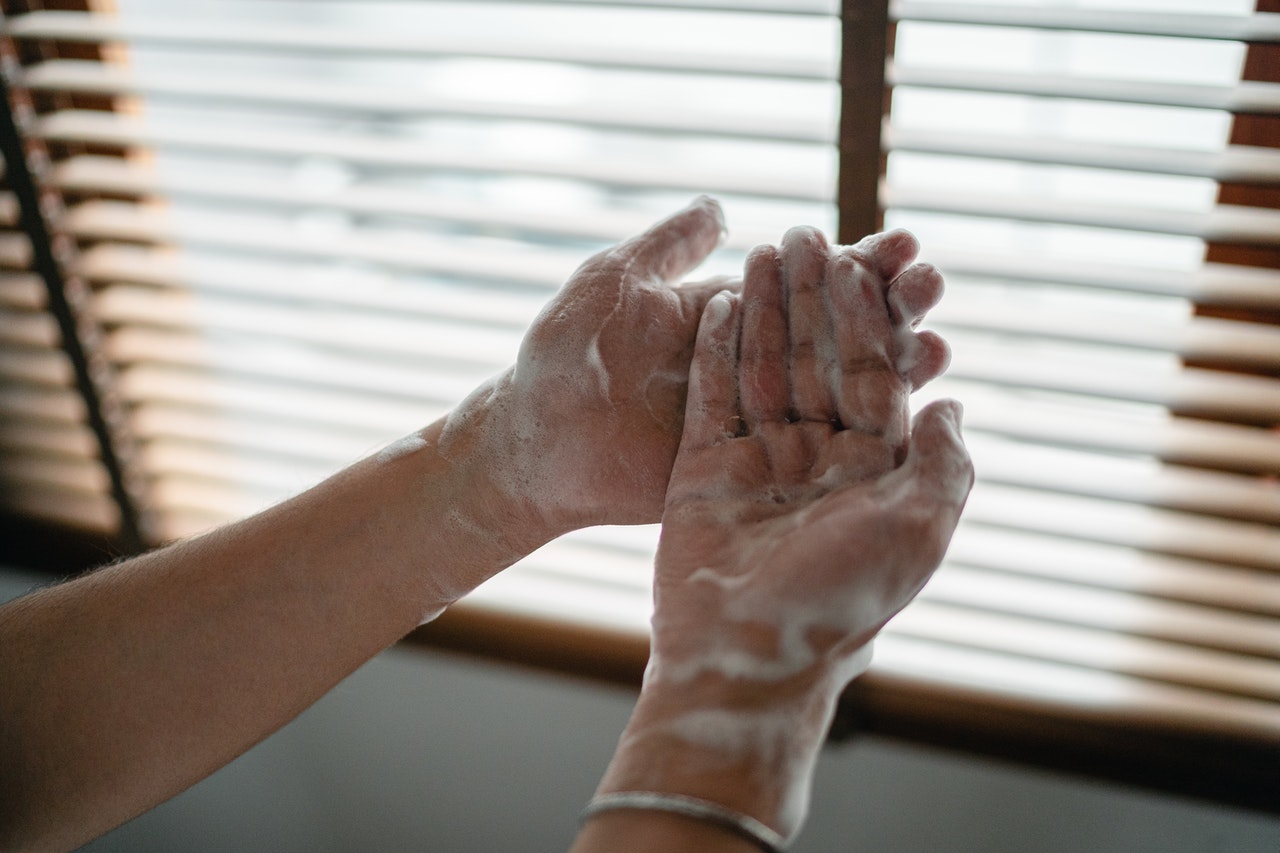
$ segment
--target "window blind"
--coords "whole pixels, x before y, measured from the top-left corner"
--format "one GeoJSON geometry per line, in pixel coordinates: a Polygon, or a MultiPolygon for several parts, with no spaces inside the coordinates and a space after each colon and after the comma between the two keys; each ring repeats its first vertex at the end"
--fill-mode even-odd
{"type": "MultiPolygon", "coordinates": [[[[886,77],[893,93],[882,140],[889,155],[879,193],[887,224],[912,228],[948,275],[949,295],[931,319],[954,345],[953,369],[930,392],[965,400],[967,433],[980,479],[944,568],[878,647],[879,672],[899,681],[905,697],[885,703],[884,712],[912,714],[908,702],[974,702],[972,716],[943,724],[986,729],[974,738],[1002,753],[1026,725],[1037,726],[1061,766],[1089,765],[1075,750],[1109,728],[1116,774],[1133,778],[1147,748],[1121,741],[1163,731],[1162,748],[1190,753],[1179,772],[1216,777],[1207,787],[1227,788],[1222,766],[1249,742],[1273,765],[1279,757],[1277,578],[1280,561],[1280,492],[1275,479],[1280,328],[1272,323],[1280,292],[1276,269],[1205,262],[1206,241],[1267,250],[1279,236],[1274,209],[1219,202],[1220,183],[1275,187],[1278,137],[1263,147],[1230,143],[1233,114],[1276,115],[1276,82],[1241,80],[1246,42],[1275,42],[1278,17],[1242,3],[1108,4],[1102,9],[1036,4],[892,3],[898,30],[886,77]],[[1230,309],[1252,321],[1200,316],[1196,306],[1230,309]],[[913,679],[954,688],[913,691],[900,683],[913,679]]],[[[1275,808],[1276,772],[1267,770],[1240,783],[1245,797],[1275,808]]]]}
{"type": "MultiPolygon", "coordinates": [[[[944,568],[880,639],[875,668],[849,692],[840,724],[1053,764],[1275,810],[1280,782],[1280,334],[1280,271],[1204,259],[1207,241],[1266,252],[1280,242],[1275,208],[1218,200],[1220,185],[1280,186],[1280,148],[1230,141],[1233,115],[1280,115],[1280,82],[1241,79],[1246,48],[1280,42],[1280,17],[1243,2],[1103,3],[1085,7],[1041,3],[893,2],[878,34],[857,24],[885,19],[885,3],[727,3],[171,2],[119,0],[114,14],[34,11],[6,18],[6,34],[24,60],[6,69],[11,87],[38,107],[24,132],[53,156],[40,185],[66,203],[45,218],[71,242],[62,259],[67,276],[87,285],[84,310],[101,333],[107,383],[124,399],[126,462],[144,478],[139,498],[154,541],[190,534],[270,504],[435,417],[509,361],[531,316],[583,258],[705,191],[723,199],[732,235],[705,272],[735,272],[749,248],[803,221],[855,240],[877,220],[913,229],[948,278],[949,294],[930,320],[954,345],[951,374],[924,393],[960,397],[979,480],[944,568]]],[[[634,681],[647,651],[648,581],[656,528],[589,529],[546,547],[419,634],[428,640],[634,681]]],[[[14,230],[1,367],[25,394],[62,395],[58,418],[5,401],[5,475],[41,483],[44,504],[4,497],[10,511],[82,521],[60,465],[82,471],[74,493],[100,501],[99,527],[113,524],[109,485],[14,230]]]]}

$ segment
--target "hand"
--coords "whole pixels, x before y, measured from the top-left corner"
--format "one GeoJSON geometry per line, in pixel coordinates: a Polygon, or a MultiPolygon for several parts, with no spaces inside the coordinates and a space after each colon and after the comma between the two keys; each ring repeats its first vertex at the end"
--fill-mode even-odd
{"type": "Polygon", "coordinates": [[[939,337],[911,329],[941,294],[941,278],[927,265],[908,266],[917,251],[914,237],[897,231],[833,252],[811,228],[789,231],[780,249],[760,248],[748,259],[742,295],[718,294],[704,310],[693,360],[684,433],[669,485],[656,568],[652,653],[641,698],[600,791],[652,790],[713,800],[793,836],[803,819],[812,770],[840,690],[867,665],[870,639],[924,584],[941,559],[971,485],[972,471],[959,434],[959,406],[945,402],[925,408],[908,435],[907,393],[943,371],[948,351],[939,337]]]}
{"type": "Polygon", "coordinates": [[[583,525],[651,523],[660,520],[667,482],[681,434],[690,360],[699,319],[708,298],[728,285],[724,280],[677,286],[680,279],[705,259],[721,240],[725,226],[718,203],[704,197],[635,238],[595,255],[580,267],[536,319],[522,344],[516,365],[463,403],[449,418],[441,447],[446,456],[470,448],[487,460],[490,485],[512,505],[504,508],[500,527],[526,522],[543,531],[542,540],[583,525]]]}
{"type": "Polygon", "coordinates": [[[840,668],[920,589],[941,559],[971,483],[969,463],[959,439],[959,406],[945,402],[923,410],[909,445],[907,393],[940,373],[947,362],[946,345],[931,333],[914,333],[910,328],[940,296],[941,279],[930,266],[914,265],[884,283],[916,254],[914,239],[899,231],[832,253],[818,232],[796,228],[785,237],[780,252],[757,250],[748,261],[742,300],[719,296],[708,306],[700,332],[684,437],[670,484],[655,579],[655,675],[682,679],[708,669],[754,680],[778,680],[813,666],[840,668]],[[735,626],[749,625],[751,637],[735,635],[735,626]]]}

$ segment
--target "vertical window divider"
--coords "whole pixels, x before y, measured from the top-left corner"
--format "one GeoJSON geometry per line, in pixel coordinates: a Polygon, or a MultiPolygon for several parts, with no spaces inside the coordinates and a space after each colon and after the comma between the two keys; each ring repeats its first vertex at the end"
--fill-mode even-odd
{"type": "Polygon", "coordinates": [[[885,161],[881,140],[883,118],[887,111],[889,93],[885,84],[887,58],[892,36],[888,0],[843,0],[840,81],[841,92],[838,188],[838,242],[849,245],[883,228],[883,213],[878,202],[878,189],[885,161]]]}

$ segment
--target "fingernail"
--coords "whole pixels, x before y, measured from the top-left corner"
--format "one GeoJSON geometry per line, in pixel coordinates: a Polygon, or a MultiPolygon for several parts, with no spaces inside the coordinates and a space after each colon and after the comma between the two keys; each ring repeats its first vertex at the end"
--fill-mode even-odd
{"type": "Polygon", "coordinates": [[[720,291],[709,300],[703,314],[708,321],[716,325],[722,324],[729,318],[731,311],[731,294],[727,291],[720,291]]]}
{"type": "Polygon", "coordinates": [[[953,399],[949,400],[952,418],[958,430],[963,428],[964,406],[960,401],[953,399]]]}

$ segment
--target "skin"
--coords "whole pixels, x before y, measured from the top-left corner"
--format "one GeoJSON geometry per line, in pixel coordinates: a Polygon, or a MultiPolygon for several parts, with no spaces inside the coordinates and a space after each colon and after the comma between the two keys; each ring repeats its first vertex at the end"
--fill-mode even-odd
{"type": "MultiPolygon", "coordinates": [[[[682,434],[700,436],[722,411],[701,402],[686,412],[687,363],[698,333],[706,353],[726,325],[700,322],[718,285],[676,287],[673,283],[717,244],[724,225],[715,202],[703,198],[634,240],[592,258],[572,277],[532,328],[515,366],[481,389],[455,412],[387,452],[362,461],[287,502],[207,535],[112,566],[0,607],[0,850],[70,850],[189,787],[282,726],[366,661],[491,575],[565,531],[588,524],[653,521],[666,510],[678,543],[699,501],[696,487],[675,504],[665,495],[682,434]],[[591,382],[573,381],[587,364],[596,369],[591,382]]],[[[663,815],[611,814],[590,823],[583,843],[613,850],[651,838],[651,849],[731,850],[738,840],[713,827],[663,815]]],[[[761,702],[758,692],[718,683],[714,673],[672,689],[658,677],[646,685],[636,718],[675,720],[698,709],[736,710],[738,701],[761,702]]],[[[773,820],[753,772],[765,766],[740,750],[730,757],[748,775],[736,782],[712,750],[694,792],[723,788],[722,800],[773,820]]],[[[901,234],[862,247],[883,280],[895,279],[914,254],[914,241],[901,234]]],[[[659,577],[664,625],[692,618],[670,604],[690,575],[666,544],[659,577]]],[[[913,270],[914,286],[887,289],[904,308],[902,328],[937,295],[936,272],[913,270]]],[[[660,775],[681,762],[670,744],[654,743],[654,772],[660,775]]],[[[815,683],[803,672],[788,681],[797,697],[810,697],[815,683]]],[[[644,758],[624,742],[616,767],[639,767],[644,758]]],[[[714,386],[715,364],[704,354],[700,390],[714,386]]],[[[911,448],[931,446],[923,423],[911,448]]],[[[922,381],[932,370],[914,366],[906,371],[922,381]]],[[[659,653],[676,639],[663,627],[659,653]]]]}
{"type": "MultiPolygon", "coordinates": [[[[831,250],[818,232],[803,228],[789,232],[780,250],[758,249],[748,261],[742,297],[718,296],[704,312],[694,357],[684,435],[668,489],[655,580],[652,657],[641,696],[599,792],[654,791],[687,795],[720,803],[792,837],[803,822],[812,770],[841,689],[867,666],[871,638],[922,588],[943,555],[972,483],[972,471],[959,434],[959,405],[945,401],[923,409],[907,435],[907,393],[945,368],[946,346],[930,335],[909,345],[913,359],[899,359],[909,328],[939,296],[941,281],[928,266],[903,268],[914,254],[914,241],[900,233],[853,249],[831,250]]],[[[599,814],[587,823],[573,852],[652,850],[727,851],[757,849],[738,837],[674,815],[618,811],[599,814]]]]}
{"type": "Polygon", "coordinates": [[[552,527],[559,533],[591,525],[653,523],[662,517],[666,487],[682,430],[689,364],[702,308],[713,295],[734,284],[721,279],[673,287],[717,246],[725,231],[721,212],[716,202],[704,197],[641,236],[601,252],[584,263],[533,324],[523,342],[515,365],[463,402],[450,418],[444,438],[446,454],[458,451],[509,460],[491,487],[511,497],[535,528],[552,527]],[[513,440],[539,451],[510,459],[513,440]],[[569,436],[591,437],[583,443],[564,440],[569,436]]]}
{"type": "Polygon", "coordinates": [[[360,462],[301,495],[252,518],[18,600],[0,608],[0,850],[69,850],[181,792],[285,724],[366,661],[476,585],[566,530],[590,523],[657,521],[681,430],[688,363],[701,310],[717,286],[675,287],[677,280],[717,245],[725,226],[717,203],[703,198],[638,237],[586,261],[533,325],[515,367],[447,417],[390,452],[360,462]],[[580,372],[588,351],[608,371],[609,385],[564,382],[580,372]],[[528,444],[525,416],[536,419],[550,445],[528,444]],[[539,463],[558,445],[571,449],[555,467],[539,463]],[[571,500],[554,499],[567,481],[577,492],[571,500]]]}

